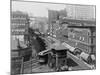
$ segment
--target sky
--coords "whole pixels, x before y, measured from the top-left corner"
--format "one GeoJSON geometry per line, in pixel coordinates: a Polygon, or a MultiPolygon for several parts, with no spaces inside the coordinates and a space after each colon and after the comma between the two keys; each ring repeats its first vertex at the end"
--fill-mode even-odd
{"type": "Polygon", "coordinates": [[[47,17],[48,17],[48,12],[49,8],[51,10],[61,10],[66,9],[68,16],[74,17],[78,18],[76,17],[80,18],[82,17],[85,18],[95,18],[95,6],[89,6],[85,5],[87,6],[82,5],[84,6],[80,5],[76,5],[62,4],[58,4],[44,3],[31,2],[21,1],[12,1],[12,11],[21,11],[26,12],[30,15],[34,16],[47,17]]]}
{"type": "Polygon", "coordinates": [[[18,11],[23,11],[35,16],[47,17],[48,15],[48,9],[55,10],[60,10],[65,8],[66,6],[62,4],[51,4],[43,3],[29,2],[13,1],[12,4],[12,10],[15,11],[20,10],[18,11]]]}

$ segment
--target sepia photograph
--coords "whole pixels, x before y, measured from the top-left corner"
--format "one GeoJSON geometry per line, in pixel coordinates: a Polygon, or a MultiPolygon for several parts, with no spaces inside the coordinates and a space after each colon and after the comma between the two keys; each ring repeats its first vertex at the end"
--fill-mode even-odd
{"type": "Polygon", "coordinates": [[[57,3],[44,2],[17,0],[11,0],[10,20],[10,33],[11,31],[10,37],[11,41],[11,50],[10,48],[11,56],[11,68],[11,75],[27,74],[44,73],[55,72],[59,72],[85,70],[95,70],[96,68],[96,5],[89,5],[77,4],[57,3]]]}

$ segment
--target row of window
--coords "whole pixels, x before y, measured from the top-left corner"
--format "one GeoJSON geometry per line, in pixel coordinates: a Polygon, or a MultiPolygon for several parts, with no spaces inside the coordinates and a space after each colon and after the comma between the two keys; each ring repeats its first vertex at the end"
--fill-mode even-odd
{"type": "Polygon", "coordinates": [[[11,17],[14,18],[27,18],[29,16],[27,15],[23,15],[25,14],[20,15],[12,14],[11,17]]]}
{"type": "Polygon", "coordinates": [[[12,30],[17,30],[15,29],[19,30],[28,29],[28,28],[23,26],[19,26],[17,27],[11,27],[12,30]]]}
{"type": "Polygon", "coordinates": [[[79,34],[84,35],[89,35],[90,33],[89,29],[70,29],[69,32],[74,34],[81,35],[79,34]]]}
{"type": "Polygon", "coordinates": [[[11,26],[25,26],[27,24],[23,23],[12,23],[11,26]]]}
{"type": "Polygon", "coordinates": [[[29,21],[20,19],[14,20],[15,19],[11,20],[11,23],[29,23],[27,22],[29,21]]]}
{"type": "Polygon", "coordinates": [[[15,18],[11,17],[11,20],[16,20],[20,19],[23,20],[27,20],[27,18],[25,17],[21,17],[23,18],[17,17],[15,18]]]}
{"type": "Polygon", "coordinates": [[[25,29],[13,29],[10,31],[15,32],[25,32],[25,29]]]}
{"type": "Polygon", "coordinates": [[[11,33],[13,35],[23,35],[28,33],[24,32],[19,32],[16,31],[11,33]]]}
{"type": "Polygon", "coordinates": [[[88,43],[88,41],[89,37],[87,36],[75,35],[76,34],[72,35],[68,35],[68,38],[74,39],[80,41],[87,43],[88,43]]]}

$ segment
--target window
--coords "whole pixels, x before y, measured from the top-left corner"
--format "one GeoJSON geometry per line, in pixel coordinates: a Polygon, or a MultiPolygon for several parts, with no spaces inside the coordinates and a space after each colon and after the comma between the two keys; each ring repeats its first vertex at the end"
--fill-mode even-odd
{"type": "Polygon", "coordinates": [[[75,45],[77,46],[78,44],[76,41],[75,45]]]}
{"type": "Polygon", "coordinates": [[[82,40],[84,41],[84,36],[82,40]]]}
{"type": "Polygon", "coordinates": [[[83,37],[79,37],[79,40],[83,39],[81,38],[83,37]]]}
{"type": "Polygon", "coordinates": [[[75,35],[73,33],[73,38],[75,38],[75,35]]]}

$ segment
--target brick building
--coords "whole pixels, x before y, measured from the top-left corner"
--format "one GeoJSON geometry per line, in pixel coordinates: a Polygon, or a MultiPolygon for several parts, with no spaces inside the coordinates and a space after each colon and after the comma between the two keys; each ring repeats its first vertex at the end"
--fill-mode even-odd
{"type": "MultiPolygon", "coordinates": [[[[95,39],[96,34],[95,36],[95,31],[92,32],[91,29],[86,27],[87,28],[83,28],[79,27],[81,28],[73,27],[75,28],[69,28],[68,36],[68,40],[66,42],[70,45],[76,48],[78,48],[83,51],[90,54],[91,53],[95,53],[96,49],[95,47],[96,43],[96,37],[95,39]],[[93,41],[93,42],[92,43],[92,41],[93,41]]],[[[95,27],[94,28],[95,30],[95,27]]]]}
{"type": "Polygon", "coordinates": [[[67,23],[65,24],[69,24],[68,25],[67,29],[63,30],[62,34],[60,33],[62,35],[59,35],[63,38],[65,35],[66,34],[67,38],[65,39],[61,39],[64,41],[68,44],[72,46],[73,47],[78,48],[84,52],[91,54],[89,53],[95,53],[96,49],[96,30],[95,21],[81,20],[77,20],[71,19],[73,20],[69,19],[67,19],[63,21],[67,23]],[[64,33],[65,31],[66,33],[64,33]]]}

